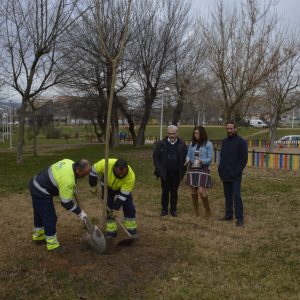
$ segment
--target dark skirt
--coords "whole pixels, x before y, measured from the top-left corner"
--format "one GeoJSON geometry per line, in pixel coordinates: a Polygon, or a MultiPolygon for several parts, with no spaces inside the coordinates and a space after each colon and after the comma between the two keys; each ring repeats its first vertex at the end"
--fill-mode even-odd
{"type": "Polygon", "coordinates": [[[187,173],[187,184],[190,186],[194,187],[211,188],[212,184],[211,183],[211,178],[210,171],[208,167],[209,166],[203,166],[199,168],[194,168],[190,167],[187,173]]]}

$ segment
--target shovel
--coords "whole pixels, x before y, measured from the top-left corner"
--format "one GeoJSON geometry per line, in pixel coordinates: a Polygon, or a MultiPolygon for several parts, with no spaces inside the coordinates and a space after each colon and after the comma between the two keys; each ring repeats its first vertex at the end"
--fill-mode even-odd
{"type": "MultiPolygon", "coordinates": [[[[90,222],[87,217],[84,217],[83,220],[87,233],[87,241],[88,243],[95,252],[100,253],[100,254],[105,252],[106,248],[106,242],[105,238],[99,228],[91,223],[90,222]]],[[[75,200],[80,207],[77,196],[74,194],[75,200]]]]}
{"type": "MultiPolygon", "coordinates": [[[[127,235],[127,238],[122,240],[117,243],[118,246],[124,246],[131,245],[136,239],[132,237],[132,236],[128,231],[124,225],[122,223],[117,217],[113,215],[111,210],[107,205],[107,213],[111,215],[113,218],[119,225],[123,230],[126,235],[127,235]]],[[[103,205],[104,201],[98,193],[93,193],[100,201],[103,205]]]]}

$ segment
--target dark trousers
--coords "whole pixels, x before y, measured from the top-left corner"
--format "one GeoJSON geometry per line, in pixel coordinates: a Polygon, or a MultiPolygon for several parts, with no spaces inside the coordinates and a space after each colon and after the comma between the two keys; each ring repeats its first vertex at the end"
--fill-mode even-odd
{"type": "Polygon", "coordinates": [[[237,220],[243,220],[243,204],[241,196],[241,182],[242,178],[241,177],[232,182],[223,182],[224,193],[225,197],[225,205],[226,211],[225,216],[229,218],[233,218],[233,206],[234,204],[235,212],[235,216],[237,220]]]}
{"type": "MultiPolygon", "coordinates": [[[[136,210],[134,205],[133,202],[132,194],[130,192],[130,194],[126,201],[125,200],[122,204],[124,216],[124,218],[134,219],[136,216],[136,210]]],[[[114,209],[114,197],[120,192],[118,191],[114,191],[110,189],[108,189],[108,200],[107,204],[110,209],[114,209]]]]}
{"type": "Polygon", "coordinates": [[[162,195],[161,203],[162,205],[162,210],[168,212],[169,200],[170,198],[170,210],[171,212],[175,212],[177,208],[178,190],[180,182],[179,175],[176,173],[170,173],[166,175],[166,180],[161,179],[162,195]]]}
{"type": "Polygon", "coordinates": [[[42,192],[34,186],[32,180],[30,182],[30,191],[32,199],[33,210],[34,214],[34,227],[41,228],[39,227],[44,227],[45,232],[46,236],[51,236],[55,235],[56,231],[56,226],[57,218],[55,210],[52,196],[46,194],[42,192]]]}

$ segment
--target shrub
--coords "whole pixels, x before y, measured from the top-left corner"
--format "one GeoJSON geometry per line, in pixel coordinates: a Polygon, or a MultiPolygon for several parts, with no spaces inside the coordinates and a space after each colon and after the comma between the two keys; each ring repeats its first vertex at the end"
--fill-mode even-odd
{"type": "Polygon", "coordinates": [[[45,129],[45,135],[47,139],[57,139],[61,138],[62,132],[60,128],[52,127],[48,127],[46,128],[45,129]]]}

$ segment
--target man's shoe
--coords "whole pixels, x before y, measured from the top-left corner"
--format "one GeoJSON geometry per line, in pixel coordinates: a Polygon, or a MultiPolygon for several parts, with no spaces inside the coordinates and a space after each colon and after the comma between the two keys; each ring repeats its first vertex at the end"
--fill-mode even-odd
{"type": "Polygon", "coordinates": [[[176,211],[172,211],[174,212],[171,212],[171,214],[173,217],[177,217],[177,215],[176,211]]]}
{"type": "Polygon", "coordinates": [[[238,227],[240,227],[244,225],[244,221],[242,220],[237,220],[236,225],[238,227]]]}
{"type": "Polygon", "coordinates": [[[160,215],[160,216],[164,216],[168,215],[168,212],[163,210],[162,211],[160,215]]]}
{"type": "Polygon", "coordinates": [[[225,216],[224,217],[217,220],[222,221],[229,221],[233,220],[233,217],[225,216]]]}

